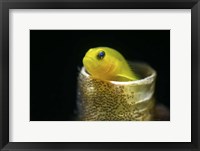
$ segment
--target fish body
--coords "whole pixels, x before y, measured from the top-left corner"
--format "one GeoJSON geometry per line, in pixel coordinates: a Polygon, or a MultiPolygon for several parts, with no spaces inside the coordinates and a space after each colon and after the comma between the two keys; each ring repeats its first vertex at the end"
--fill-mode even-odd
{"type": "Polygon", "coordinates": [[[140,79],[138,77],[133,71],[123,56],[116,50],[112,48],[106,47],[95,47],[97,48],[92,48],[87,51],[83,59],[83,64],[87,72],[92,76],[99,79],[113,81],[132,81],[140,79]]]}

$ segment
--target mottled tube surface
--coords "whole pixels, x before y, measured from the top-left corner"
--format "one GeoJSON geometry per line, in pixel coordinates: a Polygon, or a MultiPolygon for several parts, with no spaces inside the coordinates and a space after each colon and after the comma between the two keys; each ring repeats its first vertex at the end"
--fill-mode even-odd
{"type": "Polygon", "coordinates": [[[79,116],[80,120],[89,121],[146,121],[153,120],[155,99],[153,98],[155,87],[156,75],[156,71],[147,64],[143,63],[137,63],[129,62],[130,65],[134,70],[140,77],[142,79],[135,81],[124,82],[114,81],[105,81],[93,78],[86,72],[83,66],[79,74],[78,81],[77,101],[79,110],[79,116]]]}

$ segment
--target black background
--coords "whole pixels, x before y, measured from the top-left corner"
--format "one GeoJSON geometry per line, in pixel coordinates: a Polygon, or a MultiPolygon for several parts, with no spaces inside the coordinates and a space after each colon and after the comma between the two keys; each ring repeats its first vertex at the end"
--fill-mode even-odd
{"type": "Polygon", "coordinates": [[[111,47],[117,50],[128,60],[145,62],[151,65],[157,72],[157,78],[155,95],[157,102],[165,105],[170,109],[170,31],[168,30],[31,30],[30,33],[30,121],[57,121],[76,120],[76,99],[77,77],[79,72],[78,68],[82,68],[82,59],[89,48],[103,46],[111,47]]]}

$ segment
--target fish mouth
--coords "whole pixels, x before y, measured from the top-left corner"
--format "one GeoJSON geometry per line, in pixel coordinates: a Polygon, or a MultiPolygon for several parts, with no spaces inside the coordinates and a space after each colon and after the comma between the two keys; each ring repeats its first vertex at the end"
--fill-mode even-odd
{"type": "Polygon", "coordinates": [[[89,70],[96,67],[95,64],[95,60],[93,58],[89,57],[84,57],[83,60],[83,64],[87,72],[90,73],[91,70],[89,70]]]}
{"type": "Polygon", "coordinates": [[[83,61],[84,66],[88,64],[94,63],[94,59],[90,57],[85,57],[84,56],[83,61]]]}
{"type": "MultiPolygon", "coordinates": [[[[99,66],[95,63],[95,59],[91,57],[85,56],[83,59],[83,64],[87,72],[89,73],[93,70],[99,66]]],[[[112,64],[108,64],[107,68],[105,68],[104,72],[102,71],[104,74],[108,73],[112,71],[114,67],[115,66],[111,63],[112,64]]]]}

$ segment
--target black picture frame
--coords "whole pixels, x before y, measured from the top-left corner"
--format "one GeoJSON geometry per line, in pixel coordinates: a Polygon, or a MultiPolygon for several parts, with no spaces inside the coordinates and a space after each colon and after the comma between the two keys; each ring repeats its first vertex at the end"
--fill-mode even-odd
{"type": "Polygon", "coordinates": [[[199,0],[98,0],[94,1],[90,0],[31,0],[0,0],[0,148],[2,151],[29,150],[98,150],[143,150],[173,150],[181,151],[183,150],[187,151],[191,150],[196,151],[200,150],[200,128],[200,113],[198,110],[200,107],[198,91],[200,83],[199,82],[199,76],[200,74],[198,57],[199,58],[200,29],[200,18],[199,20],[200,12],[200,4],[199,0]],[[192,58],[191,67],[192,71],[191,76],[192,77],[191,82],[192,85],[191,90],[192,97],[191,120],[192,118],[191,127],[192,128],[191,135],[191,142],[141,142],[137,143],[123,142],[118,143],[116,142],[97,142],[93,143],[89,142],[85,143],[77,142],[52,142],[54,143],[46,142],[22,142],[9,142],[9,9],[74,9],[79,9],[191,9],[191,25],[192,29],[191,34],[191,42],[192,46],[191,49],[192,58]]]}

